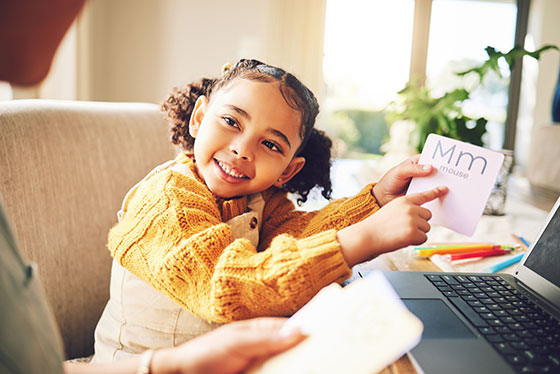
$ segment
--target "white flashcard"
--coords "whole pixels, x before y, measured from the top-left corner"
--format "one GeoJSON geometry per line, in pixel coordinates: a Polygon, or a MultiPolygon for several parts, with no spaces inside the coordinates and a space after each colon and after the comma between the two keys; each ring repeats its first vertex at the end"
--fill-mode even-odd
{"type": "Polygon", "coordinates": [[[407,191],[407,195],[425,191],[445,184],[449,189],[448,195],[422,205],[431,211],[432,215],[431,223],[440,225],[462,234],[470,236],[474,233],[489,197],[504,159],[504,155],[498,152],[435,134],[430,134],[427,139],[418,164],[431,164],[436,170],[430,176],[413,178],[407,191]]]}

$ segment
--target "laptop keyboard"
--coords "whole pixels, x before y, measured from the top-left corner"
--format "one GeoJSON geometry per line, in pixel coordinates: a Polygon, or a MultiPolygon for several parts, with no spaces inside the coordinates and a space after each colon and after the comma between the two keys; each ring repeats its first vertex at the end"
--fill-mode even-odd
{"type": "Polygon", "coordinates": [[[509,363],[520,373],[560,373],[560,322],[554,318],[514,287],[498,276],[450,275],[431,275],[425,275],[430,281],[478,330],[509,363]]]}

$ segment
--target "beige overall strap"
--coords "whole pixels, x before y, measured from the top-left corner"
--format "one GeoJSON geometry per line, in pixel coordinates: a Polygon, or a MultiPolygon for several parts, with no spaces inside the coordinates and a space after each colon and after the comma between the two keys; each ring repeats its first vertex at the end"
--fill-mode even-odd
{"type": "Polygon", "coordinates": [[[233,237],[236,239],[243,238],[248,239],[256,249],[258,247],[259,239],[259,232],[262,225],[262,215],[265,203],[260,193],[247,196],[248,211],[245,213],[235,217],[226,222],[231,228],[233,237]]]}

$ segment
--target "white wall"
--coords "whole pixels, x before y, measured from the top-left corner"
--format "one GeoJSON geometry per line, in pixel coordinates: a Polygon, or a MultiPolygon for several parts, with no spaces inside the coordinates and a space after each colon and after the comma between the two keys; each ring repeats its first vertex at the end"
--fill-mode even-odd
{"type": "Polygon", "coordinates": [[[223,64],[244,57],[256,58],[283,67],[297,75],[315,89],[320,89],[323,36],[324,0],[301,1],[293,0],[210,0],[206,1],[164,0],[91,0],[81,20],[81,43],[90,46],[82,51],[81,63],[88,68],[81,71],[82,88],[80,92],[80,99],[92,100],[161,102],[173,87],[204,77],[213,77],[219,75],[223,64]]]}
{"type": "MultiPolygon", "coordinates": [[[[551,106],[560,68],[560,51],[550,51],[543,54],[539,62],[535,94],[535,102],[532,127],[530,133],[530,143],[529,160],[526,174],[533,185],[560,192],[560,163],[559,157],[560,131],[560,124],[551,125],[551,106]]],[[[560,46],[560,23],[558,19],[560,12],[560,0],[533,0],[531,7],[531,17],[529,27],[529,32],[534,39],[536,45],[553,44],[560,46]]]]}
{"type": "MultiPolygon", "coordinates": [[[[556,85],[560,66],[560,52],[556,51],[549,51],[542,54],[539,64],[536,91],[534,122],[534,126],[540,126],[551,122],[551,106],[554,89],[556,85]]],[[[531,15],[529,27],[529,33],[533,36],[536,46],[540,46],[546,44],[554,44],[560,47],[560,23],[558,19],[560,15],[560,1],[556,0],[532,0],[531,15]]]]}

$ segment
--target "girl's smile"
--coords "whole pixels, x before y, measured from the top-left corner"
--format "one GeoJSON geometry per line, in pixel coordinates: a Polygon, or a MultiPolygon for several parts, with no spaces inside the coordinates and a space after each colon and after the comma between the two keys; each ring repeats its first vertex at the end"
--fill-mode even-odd
{"type": "Polygon", "coordinates": [[[222,179],[229,183],[239,183],[246,179],[250,179],[244,172],[237,168],[229,165],[224,162],[214,159],[215,163],[218,169],[218,173],[222,179]]]}
{"type": "Polygon", "coordinates": [[[237,78],[230,86],[220,89],[212,98],[210,102],[203,96],[197,100],[189,124],[189,133],[195,138],[194,149],[197,172],[214,194],[224,198],[229,198],[261,192],[274,185],[280,187],[295,175],[305,164],[303,157],[293,157],[301,143],[300,135],[301,115],[286,102],[277,82],[269,83],[237,78]]]}

